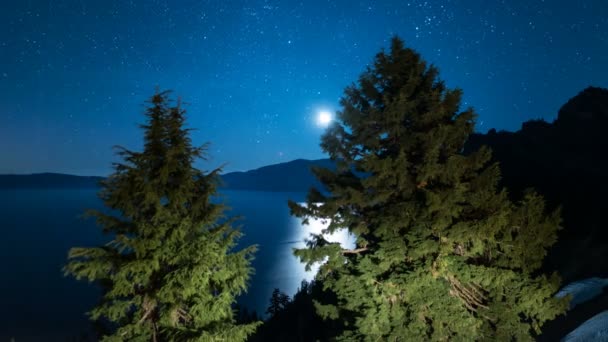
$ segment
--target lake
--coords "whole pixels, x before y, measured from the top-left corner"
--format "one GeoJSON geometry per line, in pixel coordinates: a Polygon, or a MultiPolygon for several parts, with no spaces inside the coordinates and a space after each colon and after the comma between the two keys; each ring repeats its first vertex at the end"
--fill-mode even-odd
{"type": "MultiPolygon", "coordinates": [[[[95,286],[62,276],[61,268],[65,263],[68,249],[75,246],[95,246],[109,241],[91,219],[85,220],[79,217],[87,208],[103,209],[102,201],[97,198],[97,189],[58,189],[44,190],[21,189],[17,190],[0,190],[0,224],[3,234],[0,244],[0,256],[5,263],[5,269],[0,286],[0,341],[8,341],[13,336],[16,342],[31,341],[64,341],[69,337],[75,337],[88,328],[85,314],[96,302],[98,291],[95,286]]],[[[239,299],[239,303],[260,313],[264,312],[273,289],[277,287],[290,295],[294,294],[303,279],[311,279],[314,271],[306,273],[304,267],[292,253],[293,248],[304,246],[304,240],[311,231],[318,232],[324,227],[317,221],[308,226],[302,226],[300,220],[289,215],[287,199],[303,202],[306,194],[295,193],[242,191],[222,191],[226,202],[231,208],[230,214],[245,217],[240,223],[245,236],[239,241],[241,245],[259,244],[259,248],[253,265],[256,270],[247,293],[239,299]]]]}

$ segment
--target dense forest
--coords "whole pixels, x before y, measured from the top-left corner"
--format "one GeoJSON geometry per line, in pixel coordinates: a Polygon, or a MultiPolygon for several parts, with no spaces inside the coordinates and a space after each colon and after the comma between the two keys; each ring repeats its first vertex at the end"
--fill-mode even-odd
{"type": "Polygon", "coordinates": [[[564,283],[608,274],[608,238],[601,217],[608,207],[602,195],[608,190],[600,177],[608,171],[608,160],[603,154],[608,145],[603,133],[608,127],[608,89],[589,87],[567,102],[552,124],[541,120],[526,121],[518,132],[474,133],[476,114],[472,108],[461,108],[461,90],[446,88],[436,69],[396,37],[387,51],[381,51],[358,81],[345,90],[337,120],[323,135],[321,145],[336,167],[318,167],[313,170],[321,186],[310,189],[306,205],[287,203],[295,217],[330,221],[327,233],[346,228],[357,237],[353,250],[325,240],[323,235],[312,236],[306,247],[294,252],[306,265],[323,262],[314,282],[304,282],[292,299],[276,288],[265,313],[256,313],[235,304],[239,294],[246,290],[256,246],[235,249],[240,233],[223,214],[224,206],[210,202],[218,187],[220,168],[206,173],[192,167],[195,160],[206,157],[206,147],[192,146],[185,124],[185,110],[160,91],[152,97],[145,117],[143,152],[118,150],[124,162],[115,164],[115,173],[104,181],[100,195],[108,207],[122,213],[120,218],[92,212],[104,230],[114,235],[111,243],[97,248],[72,248],[65,274],[101,284],[105,294],[90,314],[102,341],[308,341],[511,340],[557,339],[603,309],[606,295],[565,315],[569,300],[553,296],[564,283]]]}

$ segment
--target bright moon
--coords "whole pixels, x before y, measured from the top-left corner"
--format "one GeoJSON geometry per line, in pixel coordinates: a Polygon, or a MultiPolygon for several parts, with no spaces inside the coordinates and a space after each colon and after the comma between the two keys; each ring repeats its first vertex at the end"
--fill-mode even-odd
{"type": "Polygon", "coordinates": [[[332,116],[330,112],[326,111],[320,111],[317,116],[317,124],[322,127],[326,127],[330,124],[332,120],[332,116]]]}

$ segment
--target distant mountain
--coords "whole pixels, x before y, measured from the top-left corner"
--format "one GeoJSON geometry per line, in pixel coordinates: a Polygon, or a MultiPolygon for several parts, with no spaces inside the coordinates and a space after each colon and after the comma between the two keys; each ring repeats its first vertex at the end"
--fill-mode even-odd
{"type": "Polygon", "coordinates": [[[311,171],[311,167],[322,167],[335,169],[334,163],[328,159],[310,160],[298,159],[289,162],[267,166],[245,172],[233,172],[222,175],[225,189],[244,190],[273,191],[300,192],[306,192],[313,186],[321,189],[321,185],[314,176],[311,171]]]}
{"type": "Polygon", "coordinates": [[[103,177],[91,176],[79,176],[55,173],[37,173],[39,174],[19,175],[10,174],[6,175],[0,175],[0,189],[11,189],[24,188],[28,189],[71,188],[96,188],[103,177]]]}
{"type": "MultiPolygon", "coordinates": [[[[329,159],[311,160],[298,159],[294,161],[262,167],[257,169],[244,172],[234,172],[221,175],[223,183],[222,188],[232,190],[278,191],[293,192],[306,192],[311,186],[322,187],[309,169],[314,166],[334,168],[334,164],[329,159]]],[[[41,173],[26,175],[0,175],[0,189],[36,188],[40,189],[57,188],[94,188],[99,187],[99,181],[105,178],[94,176],[81,176],[53,173],[41,173]]]]}

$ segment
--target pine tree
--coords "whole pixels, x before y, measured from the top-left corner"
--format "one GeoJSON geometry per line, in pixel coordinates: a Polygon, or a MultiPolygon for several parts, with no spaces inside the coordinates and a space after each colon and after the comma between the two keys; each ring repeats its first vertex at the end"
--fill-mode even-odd
{"type": "Polygon", "coordinates": [[[519,203],[512,203],[505,189],[498,189],[499,165],[490,163],[491,153],[486,147],[466,156],[461,153],[467,137],[473,132],[475,115],[472,109],[460,110],[461,91],[446,88],[434,66],[427,66],[418,53],[404,46],[401,40],[393,38],[389,52],[380,52],[356,85],[348,86],[342,99],[338,119],[323,135],[321,146],[337,164],[337,171],[320,168],[313,170],[326,189],[311,189],[305,206],[290,201],[291,213],[307,222],[311,218],[331,220],[325,234],[345,228],[356,236],[356,245],[352,250],[327,241],[321,235],[311,236],[307,247],[294,252],[309,266],[316,262],[322,263],[316,278],[337,295],[337,304],[315,303],[318,313],[326,318],[341,319],[347,327],[340,338],[346,341],[371,341],[474,340],[519,341],[532,340],[544,322],[563,312],[566,304],[551,297],[559,287],[558,275],[546,276],[537,272],[549,246],[555,242],[561,220],[559,210],[548,212],[541,197],[530,190],[519,203]]]}
{"type": "Polygon", "coordinates": [[[146,112],[147,123],[141,126],[145,132],[143,152],[135,152],[119,147],[119,154],[124,161],[114,164],[115,172],[103,182],[100,197],[112,212],[93,211],[89,212],[111,237],[111,241],[103,246],[71,248],[64,274],[104,285],[102,301],[88,314],[92,320],[109,322],[113,332],[102,337],[105,341],[242,341],[256,329],[258,323],[236,325],[233,308],[236,296],[246,290],[248,280],[253,271],[250,264],[256,248],[252,246],[236,251],[236,242],[241,233],[233,227],[234,219],[223,216],[225,206],[212,200],[216,193],[220,168],[205,173],[192,166],[197,159],[205,159],[207,146],[193,147],[189,135],[189,129],[185,129],[185,112],[178,101],[174,106],[167,92],[157,92],[152,98],[146,112]]]}
{"type": "Polygon", "coordinates": [[[273,317],[283,311],[287,307],[290,302],[290,299],[288,295],[282,292],[277,288],[275,288],[272,294],[270,299],[270,303],[265,313],[273,317]]]}

